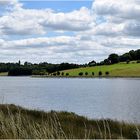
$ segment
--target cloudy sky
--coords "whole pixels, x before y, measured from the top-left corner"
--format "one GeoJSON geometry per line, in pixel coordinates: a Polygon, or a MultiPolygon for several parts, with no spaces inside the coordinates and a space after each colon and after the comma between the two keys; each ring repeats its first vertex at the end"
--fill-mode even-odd
{"type": "Polygon", "coordinates": [[[60,0],[51,1],[45,0],[40,2],[36,0],[32,1],[26,0],[0,0],[0,62],[15,62],[19,60],[22,62],[26,61],[35,62],[40,62],[44,61],[54,63],[68,62],[77,63],[84,63],[88,62],[92,60],[100,61],[107,57],[111,53],[116,53],[121,54],[128,51],[132,49],[140,49],[140,0],[93,0],[95,1],[87,0],[71,0],[73,1],[64,0],[60,1],[60,0]]]}

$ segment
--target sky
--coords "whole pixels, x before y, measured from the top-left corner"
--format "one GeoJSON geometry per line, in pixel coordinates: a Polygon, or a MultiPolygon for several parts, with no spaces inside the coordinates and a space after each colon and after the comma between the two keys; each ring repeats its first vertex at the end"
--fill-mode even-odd
{"type": "Polygon", "coordinates": [[[37,63],[41,62],[58,63],[66,62],[73,63],[87,63],[92,60],[99,61],[103,60],[108,57],[109,54],[113,53],[122,54],[128,51],[133,50],[140,49],[140,0],[72,0],[41,0],[43,1],[35,0],[0,0],[0,62],[16,62],[20,60],[22,62],[29,61],[27,62],[37,63]]]}

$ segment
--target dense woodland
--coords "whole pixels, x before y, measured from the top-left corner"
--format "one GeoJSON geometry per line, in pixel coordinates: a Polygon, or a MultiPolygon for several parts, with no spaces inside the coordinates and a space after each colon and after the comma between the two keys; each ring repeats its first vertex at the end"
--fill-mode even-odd
{"type": "Polygon", "coordinates": [[[20,61],[17,63],[0,63],[0,72],[8,72],[8,75],[12,76],[25,75],[39,75],[43,74],[42,75],[47,72],[49,74],[58,71],[70,69],[84,67],[90,66],[103,65],[108,65],[117,63],[121,62],[125,62],[129,63],[129,61],[135,61],[139,62],[140,58],[140,49],[136,50],[137,51],[132,50],[122,55],[119,55],[114,53],[109,55],[107,59],[98,63],[97,63],[93,60],[90,62],[86,64],[79,65],[79,64],[62,63],[60,64],[53,64],[45,62],[37,64],[35,63],[33,64],[29,62],[25,62],[24,64],[21,64],[20,61]]]}

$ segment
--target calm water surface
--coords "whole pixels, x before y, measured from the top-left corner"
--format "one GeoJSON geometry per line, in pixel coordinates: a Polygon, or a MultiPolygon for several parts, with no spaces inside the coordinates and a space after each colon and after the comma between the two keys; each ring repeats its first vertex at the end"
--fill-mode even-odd
{"type": "Polygon", "coordinates": [[[86,116],[90,118],[109,118],[113,119],[129,121],[134,122],[140,122],[140,79],[124,79],[120,78],[114,79],[84,79],[77,78],[75,79],[71,78],[67,79],[63,78],[64,79],[41,78],[19,77],[0,77],[0,103],[11,103],[29,108],[33,108],[47,111],[52,110],[58,110],[69,111],[77,113],[77,114],[86,116]]]}

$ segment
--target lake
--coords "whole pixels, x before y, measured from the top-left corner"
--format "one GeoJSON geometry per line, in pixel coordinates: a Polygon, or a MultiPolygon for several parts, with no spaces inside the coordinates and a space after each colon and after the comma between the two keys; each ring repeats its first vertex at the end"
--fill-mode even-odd
{"type": "Polygon", "coordinates": [[[111,79],[103,78],[87,78],[89,79],[83,78],[42,78],[20,77],[0,77],[0,103],[6,103],[19,105],[28,108],[32,109],[36,109],[48,111],[52,110],[61,111],[67,111],[74,112],[77,114],[86,116],[89,118],[97,119],[102,118],[107,118],[127,121],[131,122],[140,123],[140,79],[124,78],[109,78],[111,79]]]}

